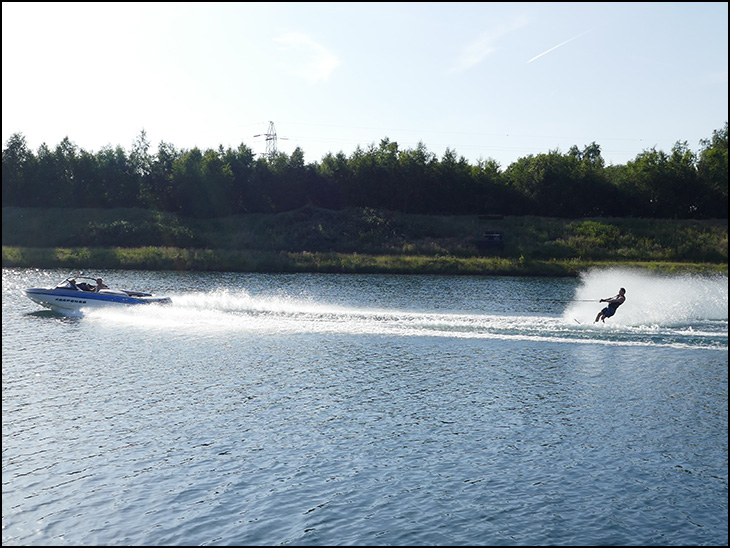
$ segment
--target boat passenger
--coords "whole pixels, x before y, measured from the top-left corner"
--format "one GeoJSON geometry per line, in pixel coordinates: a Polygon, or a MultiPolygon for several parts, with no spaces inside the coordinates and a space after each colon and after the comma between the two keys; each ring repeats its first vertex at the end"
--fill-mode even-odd
{"type": "Polygon", "coordinates": [[[96,284],[97,284],[94,290],[95,292],[99,292],[102,289],[106,289],[109,287],[108,286],[104,284],[101,278],[97,278],[96,280],[96,284]]]}

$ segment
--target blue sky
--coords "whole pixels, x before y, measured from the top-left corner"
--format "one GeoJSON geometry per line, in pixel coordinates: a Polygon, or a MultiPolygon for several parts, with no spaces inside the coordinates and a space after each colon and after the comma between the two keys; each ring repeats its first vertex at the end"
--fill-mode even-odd
{"type": "Polygon", "coordinates": [[[43,142],[54,148],[65,136],[88,152],[119,144],[128,151],[143,128],[155,152],[161,140],[182,149],[250,146],[257,154],[266,151],[264,135],[273,120],[280,151],[289,153],[301,146],[307,163],[319,161],[327,152],[351,154],[359,144],[363,149],[387,137],[404,149],[415,148],[419,141],[440,158],[448,147],[472,163],[493,158],[504,168],[521,157],[598,142],[607,164],[624,164],[652,146],[669,153],[676,141],[686,141],[694,151],[728,120],[728,3],[92,3],[2,3],[2,146],[13,133],[22,132],[33,151],[43,142]]]}

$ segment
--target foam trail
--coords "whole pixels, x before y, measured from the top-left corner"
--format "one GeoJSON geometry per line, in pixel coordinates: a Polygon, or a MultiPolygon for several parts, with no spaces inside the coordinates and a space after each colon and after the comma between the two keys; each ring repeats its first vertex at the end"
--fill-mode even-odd
{"type": "MultiPolygon", "coordinates": [[[[664,325],[649,322],[641,294],[649,293],[649,285],[653,291],[677,290],[677,279],[663,280],[634,274],[604,273],[587,274],[578,292],[581,298],[617,282],[636,288],[637,310],[627,309],[621,320],[595,326],[591,323],[576,325],[571,315],[576,309],[570,308],[563,319],[557,315],[545,315],[466,313],[362,308],[285,295],[253,295],[244,290],[236,291],[219,290],[172,295],[173,305],[90,310],[89,319],[132,329],[144,329],[146,333],[157,332],[166,336],[187,336],[191,341],[237,334],[277,336],[286,334],[409,337],[438,337],[456,339],[506,340],[579,344],[605,344],[625,346],[646,346],[727,350],[727,311],[718,309],[722,302],[727,302],[727,285],[723,294],[717,295],[718,285],[714,280],[690,280],[691,289],[684,292],[688,296],[714,296],[711,305],[701,304],[686,314],[702,318],[693,325],[660,318],[664,325]],[[708,317],[724,316],[725,320],[707,321],[708,317]]],[[[598,306],[592,303],[574,303],[573,307],[587,306],[586,313],[591,321],[598,306]]],[[[684,301],[677,297],[671,302],[681,307],[684,301]]],[[[667,314],[665,306],[661,314],[667,314]]]]}
{"type": "Polygon", "coordinates": [[[582,283],[576,291],[575,301],[591,300],[595,302],[575,302],[570,304],[562,316],[565,321],[570,321],[574,318],[583,323],[592,323],[598,313],[605,305],[598,300],[616,295],[621,287],[626,288],[626,301],[612,318],[606,320],[606,324],[635,326],[644,325],[673,325],[715,320],[728,322],[728,276],[668,275],[653,274],[627,269],[591,270],[581,276],[582,283]]]}

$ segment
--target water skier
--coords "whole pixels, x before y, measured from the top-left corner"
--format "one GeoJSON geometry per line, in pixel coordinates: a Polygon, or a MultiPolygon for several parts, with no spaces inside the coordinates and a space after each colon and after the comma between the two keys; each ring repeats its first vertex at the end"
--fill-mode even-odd
{"type": "Polygon", "coordinates": [[[615,313],[618,307],[625,302],[625,294],[626,290],[624,288],[620,288],[619,293],[615,296],[610,298],[602,299],[598,302],[605,302],[609,304],[599,312],[594,322],[595,323],[599,321],[599,319],[604,322],[606,318],[612,317],[615,313]]]}

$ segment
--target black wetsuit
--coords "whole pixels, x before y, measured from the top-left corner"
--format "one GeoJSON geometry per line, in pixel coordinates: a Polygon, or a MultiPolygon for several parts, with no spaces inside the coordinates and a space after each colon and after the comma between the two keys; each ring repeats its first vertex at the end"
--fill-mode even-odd
{"type": "Polygon", "coordinates": [[[607,307],[615,312],[616,310],[624,301],[619,302],[617,301],[615,302],[613,302],[609,303],[607,307]]]}
{"type": "Polygon", "coordinates": [[[617,309],[624,301],[615,301],[613,302],[609,302],[607,306],[603,309],[602,313],[603,313],[605,317],[612,317],[615,313],[617,309]]]}

